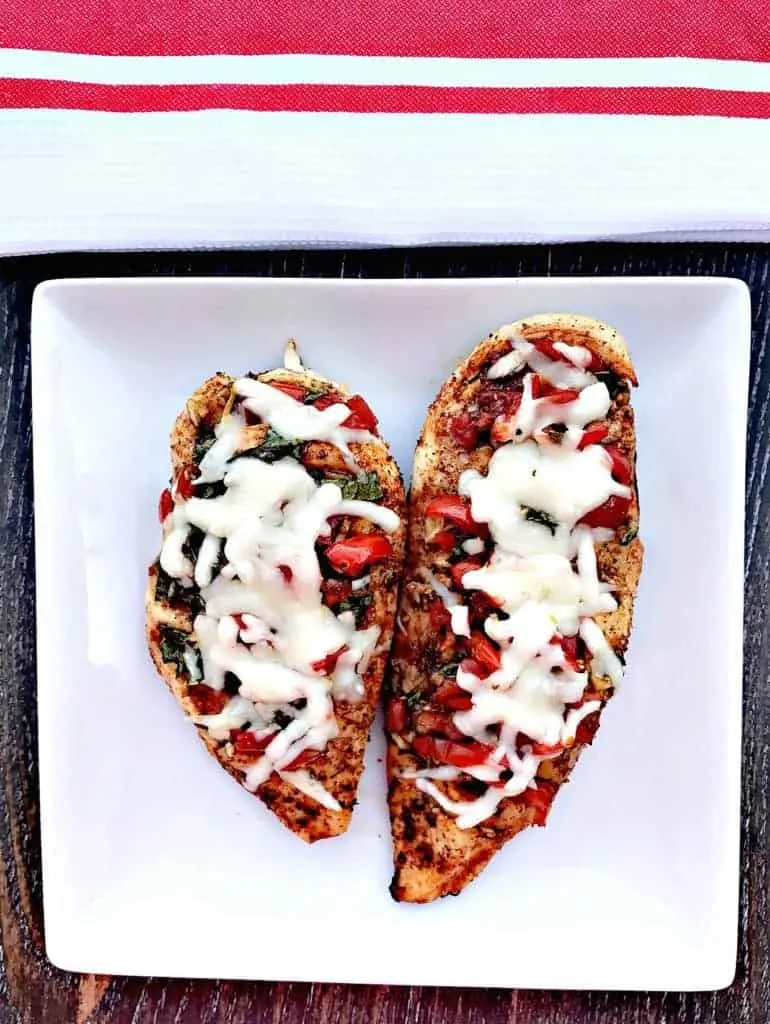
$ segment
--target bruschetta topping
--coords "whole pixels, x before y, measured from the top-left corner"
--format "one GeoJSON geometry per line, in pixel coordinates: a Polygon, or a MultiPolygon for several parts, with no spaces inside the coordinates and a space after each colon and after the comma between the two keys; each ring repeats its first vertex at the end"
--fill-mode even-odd
{"type": "MultiPolygon", "coordinates": [[[[602,361],[588,349],[543,339],[531,343],[512,333],[511,350],[488,367],[487,376],[497,390],[485,404],[498,410],[491,427],[492,455],[484,473],[469,468],[460,475],[459,494],[435,495],[425,508],[427,544],[446,559],[452,590],[430,573],[426,575],[441,600],[461,654],[446,683],[430,698],[443,712],[422,711],[412,721],[414,754],[427,765],[405,773],[466,829],[493,815],[503,799],[514,797],[527,802],[544,819],[553,793],[537,775],[541,763],[592,737],[603,699],[589,684],[589,669],[610,687],[619,685],[623,667],[594,617],[618,609],[611,585],[599,579],[595,544],[612,538],[627,521],[632,499],[633,467],[622,449],[610,443],[605,420],[613,402],[606,383],[594,375],[603,370],[602,361]],[[481,794],[470,800],[454,799],[468,776],[481,794]],[[435,783],[455,783],[451,797],[435,783]],[[497,389],[510,377],[507,397],[497,389]]],[[[407,716],[406,706],[391,707],[388,719],[401,723],[407,716]]]]}
{"type": "Polygon", "coordinates": [[[308,389],[282,381],[279,387],[245,377],[234,384],[235,399],[200,455],[198,476],[186,470],[159,502],[164,538],[159,568],[179,587],[199,591],[202,608],[194,617],[192,642],[180,657],[191,678],[226,700],[219,713],[199,715],[195,720],[216,740],[233,743],[235,753],[251,756],[245,779],[246,788],[256,789],[274,772],[323,805],[337,810],[340,806],[303,767],[338,733],[333,701],[360,701],[365,691],[361,676],[377,649],[381,627],[357,628],[356,607],[367,599],[365,586],[354,593],[349,579],[362,580],[366,569],[389,558],[393,548],[386,535],[397,530],[401,521],[394,511],[363,496],[382,497],[376,474],[360,474],[349,448],[350,442],[375,442],[376,421],[365,403],[333,401],[321,410],[306,403],[308,389]],[[342,451],[354,477],[324,478],[302,464],[301,453],[304,442],[328,442],[342,451]],[[366,531],[334,540],[334,529],[344,520],[356,520],[366,531]],[[261,443],[243,449],[245,436],[261,443]]]}

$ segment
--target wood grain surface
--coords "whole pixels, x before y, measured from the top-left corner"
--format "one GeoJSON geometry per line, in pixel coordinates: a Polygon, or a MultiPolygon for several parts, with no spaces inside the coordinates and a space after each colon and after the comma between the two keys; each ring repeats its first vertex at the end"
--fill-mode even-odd
{"type": "MultiPolygon", "coordinates": [[[[770,572],[770,497],[767,474],[770,457],[769,248],[761,246],[671,245],[604,245],[286,253],[104,254],[47,256],[0,261],[0,707],[0,939],[0,1022],[39,1024],[160,1024],[185,1022],[245,1024],[537,1024],[764,1024],[770,1020],[768,905],[770,857],[768,826],[768,746],[770,738],[768,579],[770,572]],[[753,296],[753,330],[747,482],[744,766],[740,943],[736,981],[728,991],[704,994],[620,994],[368,987],[330,985],[194,982],[73,975],[56,970],[46,960],[43,943],[36,731],[33,519],[29,347],[29,319],[33,287],[49,277],[136,275],[292,275],[352,277],[644,274],[734,275],[747,281],[753,296]]],[[[564,922],[564,934],[554,934],[555,956],[576,939],[564,922]]]]}

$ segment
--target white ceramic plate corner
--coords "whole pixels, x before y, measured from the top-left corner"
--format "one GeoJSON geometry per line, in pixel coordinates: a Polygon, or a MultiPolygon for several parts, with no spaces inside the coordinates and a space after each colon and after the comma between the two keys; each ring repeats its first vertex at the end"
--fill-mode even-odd
{"type": "Polygon", "coordinates": [[[34,293],[32,327],[40,765],[46,947],[52,962],[65,969],[110,974],[519,987],[673,990],[720,988],[732,981],[736,955],[739,853],[744,466],[750,311],[746,287],[730,279],[515,279],[388,281],[160,278],[48,282],[34,293]],[[647,552],[625,687],[608,710],[599,738],[557,800],[547,830],[530,830],[508,846],[463,896],[426,907],[397,906],[389,898],[390,856],[380,739],[373,739],[352,829],[345,837],[308,848],[297,840],[211,760],[157,677],[144,650],[142,609],[145,568],[159,541],[154,505],[168,473],[167,435],[179,405],[201,380],[218,369],[238,372],[275,365],[287,336],[297,337],[307,363],[367,394],[406,473],[425,409],[456,360],[500,323],[546,310],[588,313],[617,325],[630,342],[641,384],[637,394],[642,532],[647,552]]]}

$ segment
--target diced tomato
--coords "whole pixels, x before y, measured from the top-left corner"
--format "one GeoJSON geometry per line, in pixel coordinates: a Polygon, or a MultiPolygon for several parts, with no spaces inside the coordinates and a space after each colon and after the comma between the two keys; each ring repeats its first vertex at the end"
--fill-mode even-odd
{"type": "Polygon", "coordinates": [[[437,497],[430,501],[425,510],[426,517],[435,517],[444,519],[467,532],[471,532],[477,527],[471,515],[471,507],[469,499],[459,495],[445,494],[437,497]]]}
{"type": "Polygon", "coordinates": [[[467,572],[479,569],[481,564],[478,560],[466,559],[453,564],[450,571],[453,581],[458,589],[463,589],[462,579],[467,572]]]}
{"type": "Polygon", "coordinates": [[[424,710],[417,715],[415,721],[415,731],[420,734],[437,734],[448,739],[461,741],[467,738],[456,726],[449,711],[444,712],[424,710]]]}
{"type": "Polygon", "coordinates": [[[532,751],[535,755],[545,757],[553,757],[563,752],[565,748],[563,744],[559,743],[552,745],[550,745],[534,741],[528,741],[531,743],[532,751]]]}
{"type": "Polygon", "coordinates": [[[352,413],[346,418],[342,425],[350,429],[357,429],[364,430],[374,433],[377,429],[378,421],[368,404],[362,396],[358,395],[354,395],[345,403],[352,413]]]}
{"type": "Polygon", "coordinates": [[[248,627],[245,622],[241,613],[237,613],[232,615],[232,617],[235,621],[237,625],[239,631],[248,629],[248,627]]]}
{"type": "Polygon", "coordinates": [[[322,590],[325,604],[329,607],[334,607],[349,597],[352,592],[352,587],[349,581],[330,578],[322,582],[322,590]]]}
{"type": "Polygon", "coordinates": [[[553,393],[547,396],[550,403],[554,405],[559,405],[566,404],[575,400],[579,397],[579,392],[572,389],[565,389],[561,390],[557,390],[553,393]]]}
{"type": "Polygon", "coordinates": [[[584,718],[578,725],[575,738],[577,743],[588,744],[592,743],[600,724],[600,717],[598,709],[584,718]]]}
{"type": "Polygon", "coordinates": [[[549,339],[539,339],[533,342],[535,348],[546,358],[558,362],[567,362],[566,357],[556,349],[553,342],[549,339]]]}
{"type": "Polygon", "coordinates": [[[522,795],[524,803],[535,810],[534,823],[538,825],[544,825],[546,821],[557,787],[553,783],[540,779],[536,779],[537,789],[527,788],[522,795]]]}
{"type": "Polygon", "coordinates": [[[293,572],[290,566],[280,564],[282,565],[278,565],[278,569],[287,584],[291,583],[293,578],[293,572]]]}
{"type": "MultiPolygon", "coordinates": [[[[540,353],[547,358],[552,360],[565,362],[571,365],[575,365],[564,355],[555,348],[555,344],[549,339],[539,339],[533,343],[540,353]]],[[[592,352],[590,354],[591,358],[587,365],[579,368],[592,372],[596,372],[603,368],[604,365],[601,359],[592,352]]]]}
{"type": "Polygon", "coordinates": [[[583,516],[579,523],[594,528],[605,528],[614,529],[621,525],[627,518],[630,505],[630,498],[613,495],[604,503],[583,516]]]}
{"type": "Polygon", "coordinates": [[[450,434],[460,447],[467,451],[473,450],[476,446],[478,442],[480,430],[478,425],[469,414],[464,413],[450,418],[448,425],[448,429],[450,434]]]}
{"type": "Polygon", "coordinates": [[[428,613],[431,630],[436,633],[450,626],[451,622],[451,615],[439,596],[432,599],[428,608],[428,613]]]}
{"type": "Polygon", "coordinates": [[[193,496],[194,490],[192,474],[192,470],[189,466],[185,466],[182,470],[177,478],[175,486],[177,492],[182,499],[186,501],[193,496]]]}
{"type": "Polygon", "coordinates": [[[545,398],[552,404],[558,405],[565,404],[575,400],[579,396],[579,392],[573,389],[560,388],[552,384],[543,377],[539,375],[534,375],[532,382],[532,397],[536,399],[545,398]]]}
{"type": "Polygon", "coordinates": [[[386,729],[392,733],[402,733],[406,729],[408,714],[408,707],[405,698],[392,698],[387,705],[386,714],[386,729]]]}
{"type": "Polygon", "coordinates": [[[294,382],[274,380],[269,382],[270,386],[280,391],[298,402],[303,402],[306,394],[306,386],[294,382]]]}
{"type": "Polygon", "coordinates": [[[479,591],[473,591],[468,599],[469,617],[472,624],[476,625],[480,625],[499,608],[499,604],[485,592],[479,591]]]}
{"type": "Polygon", "coordinates": [[[219,714],[229,699],[227,695],[222,691],[215,690],[203,683],[199,683],[188,686],[188,695],[195,704],[200,714],[219,714]]]}
{"type": "Polygon", "coordinates": [[[384,536],[380,534],[365,534],[350,537],[337,541],[330,545],[326,551],[326,555],[330,563],[335,570],[346,576],[355,577],[361,574],[366,567],[380,562],[387,558],[392,552],[391,542],[384,536]]]}
{"type": "Polygon", "coordinates": [[[270,743],[275,736],[275,731],[259,738],[251,731],[238,731],[234,730],[231,734],[231,738],[234,744],[236,754],[247,756],[262,753],[270,743]]]}
{"type": "Polygon", "coordinates": [[[489,673],[495,672],[499,669],[501,664],[499,651],[490,639],[480,632],[474,632],[471,636],[470,643],[471,653],[474,659],[480,663],[489,673]]]}
{"type": "Polygon", "coordinates": [[[630,485],[632,478],[632,471],[629,459],[616,445],[607,445],[604,449],[611,461],[611,471],[614,478],[620,483],[626,485],[630,485]]]}
{"type": "Polygon", "coordinates": [[[413,743],[414,750],[421,758],[461,768],[482,764],[486,761],[492,752],[492,748],[473,740],[463,743],[435,736],[421,735],[416,737],[413,743]]]}
{"type": "Polygon", "coordinates": [[[347,645],[343,645],[338,649],[328,654],[323,658],[312,663],[311,667],[313,671],[328,676],[333,674],[340,656],[348,649],[347,645]]]}
{"type": "Polygon", "coordinates": [[[587,427],[577,447],[577,450],[582,450],[593,444],[600,444],[608,437],[609,433],[608,428],[601,424],[592,424],[587,427]]]}
{"type": "Polygon", "coordinates": [[[320,411],[321,411],[335,404],[344,404],[341,398],[332,393],[328,393],[321,396],[313,402],[313,406],[320,411]]]}
{"type": "Polygon", "coordinates": [[[441,706],[456,711],[464,711],[469,710],[472,706],[472,699],[470,694],[456,683],[452,682],[448,682],[440,687],[434,695],[434,701],[441,706]]]}
{"type": "Polygon", "coordinates": [[[430,540],[431,545],[441,551],[446,552],[452,551],[457,541],[457,537],[449,530],[444,529],[437,532],[430,540]]]}
{"type": "Polygon", "coordinates": [[[169,489],[167,488],[162,491],[159,498],[158,507],[158,517],[160,522],[163,523],[169,514],[172,512],[174,504],[173,498],[169,489]]]}
{"type": "Polygon", "coordinates": [[[496,419],[501,416],[510,416],[517,410],[521,402],[521,383],[517,382],[514,386],[509,385],[503,388],[495,387],[490,387],[482,391],[477,398],[479,409],[479,415],[477,419],[477,426],[480,431],[489,430],[493,425],[496,419]]]}
{"type": "Polygon", "coordinates": [[[307,748],[282,769],[284,771],[294,771],[304,767],[318,759],[321,755],[320,751],[311,748],[307,748]]]}
{"type": "Polygon", "coordinates": [[[561,636],[555,634],[550,642],[552,645],[561,646],[566,660],[569,666],[573,671],[578,672],[582,670],[578,660],[580,650],[582,653],[582,645],[577,634],[573,636],[561,636]]]}
{"type": "Polygon", "coordinates": [[[485,678],[491,673],[479,662],[472,658],[465,658],[460,662],[460,667],[463,671],[474,675],[481,679],[485,678]]]}

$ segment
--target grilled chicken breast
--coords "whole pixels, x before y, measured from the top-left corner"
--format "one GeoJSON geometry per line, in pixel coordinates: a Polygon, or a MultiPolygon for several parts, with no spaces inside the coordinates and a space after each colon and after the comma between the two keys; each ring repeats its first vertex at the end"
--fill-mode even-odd
{"type": "Polygon", "coordinates": [[[290,346],[286,368],[234,378],[218,372],[191,396],[171,432],[172,478],[158,505],[164,544],[150,568],[146,599],[146,634],[151,659],[211,753],[235,779],[259,797],[287,827],[308,842],[340,834],[348,828],[363,764],[364,750],[379,695],[392,633],[405,541],[404,491],[400,473],[379,433],[376,418],[363,399],[304,369],[290,346]]]}
{"type": "Polygon", "coordinates": [[[585,317],[545,313],[501,328],[476,348],[445,383],[430,408],[416,452],[412,482],[407,560],[387,695],[388,771],[395,868],[391,891],[395,900],[423,903],[463,890],[503,845],[529,825],[544,825],[554,797],[597,732],[603,710],[622,674],[644,548],[637,535],[639,509],[635,473],[636,442],[629,387],[637,383],[626,344],[614,329],[585,317]]]}

